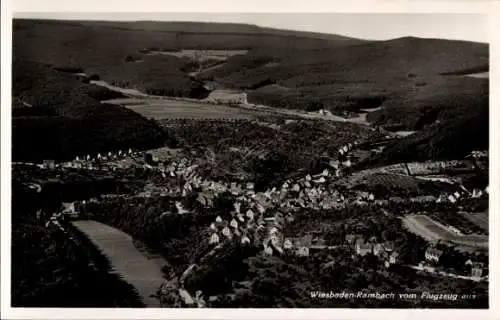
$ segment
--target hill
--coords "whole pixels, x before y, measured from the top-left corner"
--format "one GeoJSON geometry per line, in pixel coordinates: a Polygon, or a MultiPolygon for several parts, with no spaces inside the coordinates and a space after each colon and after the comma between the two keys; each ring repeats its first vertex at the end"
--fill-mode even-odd
{"type": "MultiPolygon", "coordinates": [[[[109,93],[99,91],[94,87],[68,80],[72,76],[60,71],[83,72],[118,86],[136,88],[150,94],[197,97],[206,96],[205,82],[214,83],[218,86],[245,91],[250,103],[262,104],[278,107],[310,110],[326,109],[341,115],[357,113],[364,108],[382,107],[367,116],[367,121],[390,130],[416,130],[429,129],[401,141],[394,150],[403,145],[424,145],[424,141],[449,141],[459,127],[476,117],[476,110],[488,107],[488,80],[462,76],[467,73],[488,70],[489,44],[450,40],[407,37],[384,41],[365,41],[340,36],[264,28],[253,25],[179,22],[160,22],[148,21],[126,22],[25,20],[14,20],[13,52],[16,59],[46,65],[44,70],[50,69],[53,76],[61,77],[84,94],[73,94],[73,89],[56,90],[59,101],[46,100],[51,91],[41,85],[47,77],[47,72],[28,68],[39,80],[33,85],[15,81],[15,86],[26,85],[24,89],[14,88],[15,96],[22,98],[15,105],[27,104],[34,97],[38,105],[52,105],[57,115],[65,117],[64,121],[52,116],[52,126],[60,128],[65,121],[75,122],[71,128],[93,128],[80,125],[81,117],[95,116],[104,121],[111,114],[96,113],[98,100],[109,93]],[[202,63],[196,59],[197,50],[214,50],[225,57],[221,61],[207,57],[205,64],[212,67],[193,75],[202,63]],[[450,128],[446,139],[438,138],[441,126],[450,128]],[[80,100],[69,109],[62,107],[67,99],[80,100]],[[244,50],[237,54],[227,53],[232,50],[244,50]],[[189,53],[181,52],[188,49],[196,50],[189,53]],[[452,121],[463,121],[453,125],[452,121]]],[[[466,143],[455,147],[457,151],[422,150],[422,157],[429,155],[435,157],[466,152],[466,143]]],[[[94,126],[95,135],[103,135],[102,127],[94,126]]],[[[80,132],[64,136],[81,136],[80,132]]],[[[19,116],[27,111],[16,111],[19,116]]],[[[148,133],[144,138],[155,136],[148,133]]],[[[121,141],[125,138],[116,136],[121,141]]]]}
{"type": "Polygon", "coordinates": [[[116,97],[116,93],[92,86],[78,81],[75,76],[55,70],[49,66],[33,62],[14,60],[13,65],[13,99],[18,102],[13,109],[12,133],[13,137],[13,160],[67,159],[87,153],[127,148],[144,148],[156,146],[164,142],[163,132],[155,122],[146,119],[132,111],[122,107],[111,105],[101,104],[98,99],[116,97]]]}
{"type": "Polygon", "coordinates": [[[466,112],[457,117],[448,119],[438,124],[434,124],[425,130],[416,133],[400,140],[384,149],[380,155],[369,162],[370,165],[384,165],[402,162],[434,160],[443,159],[461,159],[474,150],[487,150],[489,147],[489,110],[487,105],[479,106],[475,109],[471,108],[466,112]]]}
{"type": "Polygon", "coordinates": [[[442,122],[451,119],[463,116],[470,112],[474,113],[474,109],[488,108],[489,102],[489,79],[478,79],[470,77],[461,77],[451,76],[449,77],[438,77],[431,83],[427,84],[423,82],[416,86],[413,91],[402,97],[396,97],[384,103],[382,108],[367,115],[367,120],[379,126],[392,130],[410,130],[408,131],[420,130],[436,122],[442,122]]]}
{"type": "MultiPolygon", "coordinates": [[[[247,91],[249,102],[287,108],[310,109],[328,109],[335,113],[355,112],[359,109],[398,104],[405,100],[410,108],[415,91],[427,91],[418,103],[425,106],[428,96],[432,105],[432,93],[465,90],[469,91],[479,89],[472,81],[463,81],[457,89],[452,81],[443,80],[445,74],[459,74],[465,70],[484,70],[488,68],[488,44],[449,40],[407,37],[384,41],[366,41],[335,35],[263,28],[254,25],[182,22],[163,22],[147,21],[125,22],[27,20],[15,20],[13,43],[15,57],[67,68],[77,68],[89,74],[96,74],[102,79],[116,85],[136,88],[152,94],[199,97],[203,82],[214,81],[220,86],[247,91]],[[229,56],[225,62],[207,61],[208,66],[216,63],[216,67],[210,68],[194,77],[189,75],[199,67],[199,62],[189,57],[161,53],[185,50],[247,50],[247,53],[229,56]]],[[[377,123],[383,121],[384,116],[368,118],[377,123]]],[[[407,111],[398,113],[405,118],[407,111]]]]}
{"type": "Polygon", "coordinates": [[[411,100],[415,90],[426,90],[428,97],[431,92],[466,90],[471,91],[478,89],[473,81],[462,81],[459,90],[449,76],[445,81],[443,73],[477,68],[488,69],[488,45],[461,41],[411,38],[401,38],[394,40],[364,43],[330,49],[314,49],[297,47],[293,50],[256,50],[244,56],[236,56],[229,59],[225,65],[203,75],[204,79],[217,81],[227,86],[249,90],[248,100],[252,102],[282,107],[306,109],[313,102],[320,101],[323,108],[339,113],[367,108],[378,107],[384,101],[389,104],[403,100],[411,100]]]}
{"type": "Polygon", "coordinates": [[[13,55],[19,59],[30,60],[60,67],[81,69],[88,74],[98,74],[101,79],[117,85],[135,87],[149,93],[180,96],[193,96],[192,92],[200,87],[200,83],[191,79],[188,74],[193,70],[189,59],[181,58],[168,55],[150,55],[149,50],[170,51],[189,49],[236,50],[240,49],[253,50],[260,48],[287,48],[292,49],[298,45],[313,48],[328,48],[360,42],[360,40],[336,36],[326,36],[290,31],[279,31],[246,25],[152,22],[122,22],[78,21],[24,20],[15,19],[13,25],[13,55]]]}

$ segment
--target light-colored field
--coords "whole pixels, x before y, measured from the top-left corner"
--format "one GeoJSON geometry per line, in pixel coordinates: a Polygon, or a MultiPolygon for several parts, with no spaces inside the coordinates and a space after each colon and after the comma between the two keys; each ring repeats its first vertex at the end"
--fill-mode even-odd
{"type": "Polygon", "coordinates": [[[86,234],[89,238],[109,260],[114,271],[122,277],[127,282],[135,287],[141,297],[144,304],[148,307],[160,307],[159,300],[150,296],[151,294],[155,294],[157,290],[164,281],[163,274],[160,264],[155,260],[150,260],[144,255],[134,246],[132,238],[127,234],[119,230],[96,221],[86,220],[72,221],[74,226],[86,234]]]}
{"type": "Polygon", "coordinates": [[[250,119],[254,118],[255,113],[236,108],[220,105],[215,105],[199,102],[195,102],[172,100],[164,100],[160,101],[152,101],[145,104],[133,104],[131,105],[123,104],[128,108],[148,118],[158,119],[250,119]]]}
{"type": "Polygon", "coordinates": [[[477,78],[489,78],[489,72],[480,72],[482,73],[468,74],[466,76],[477,78]]]}
{"type": "Polygon", "coordinates": [[[489,221],[488,212],[477,213],[473,213],[461,212],[460,214],[468,220],[484,230],[487,231],[489,230],[489,221]]]}
{"type": "Polygon", "coordinates": [[[403,219],[404,224],[408,229],[410,231],[420,236],[429,241],[433,241],[434,242],[440,240],[453,243],[459,245],[475,248],[485,249],[488,248],[488,236],[482,235],[458,235],[450,231],[442,224],[424,215],[406,215],[403,219]]]}
{"type": "Polygon", "coordinates": [[[234,104],[247,103],[247,94],[245,93],[232,90],[226,90],[218,89],[211,92],[208,97],[203,100],[207,101],[227,104],[232,103],[234,104]]]}
{"type": "Polygon", "coordinates": [[[232,56],[239,55],[245,55],[249,50],[182,50],[180,51],[151,51],[147,54],[154,55],[168,55],[175,56],[180,58],[185,57],[195,59],[200,61],[207,60],[215,60],[224,61],[228,58],[232,56]]]}
{"type": "Polygon", "coordinates": [[[418,131],[398,131],[394,132],[394,134],[401,137],[405,137],[413,134],[417,132],[418,131]]]}

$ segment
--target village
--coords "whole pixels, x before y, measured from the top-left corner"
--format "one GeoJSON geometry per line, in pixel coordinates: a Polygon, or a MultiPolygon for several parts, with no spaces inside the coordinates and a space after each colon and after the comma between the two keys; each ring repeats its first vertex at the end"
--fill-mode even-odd
{"type": "MultiPolygon", "coordinates": [[[[29,163],[24,165],[32,165],[44,170],[80,170],[94,172],[116,172],[138,167],[146,171],[160,175],[161,184],[147,183],[142,191],[133,195],[110,194],[101,196],[101,200],[95,198],[62,204],[63,209],[52,216],[46,223],[58,226],[57,220],[63,216],[73,219],[79,219],[79,213],[87,204],[115,197],[136,197],[147,198],[167,196],[182,198],[195,193],[198,206],[213,208],[215,199],[223,194],[229,194],[234,204],[230,216],[217,216],[209,226],[206,240],[215,250],[223,250],[225,243],[238,243],[242,246],[254,246],[262,249],[262,254],[269,256],[296,256],[304,259],[319,252],[328,252],[341,247],[350,250],[353,258],[373,255],[387,268],[400,264],[399,253],[391,242],[380,242],[375,238],[365,239],[359,234],[347,234],[341,243],[327,243],[320,234],[308,234],[296,237],[283,236],[287,226],[294,222],[296,210],[336,210],[352,206],[371,206],[385,207],[392,203],[429,203],[457,205],[472,199],[480,199],[488,196],[487,186],[484,190],[477,189],[469,190],[461,184],[453,184],[455,191],[438,195],[416,196],[407,198],[395,197],[377,198],[373,192],[338,187],[338,182],[360,173],[349,170],[356,164],[350,154],[362,143],[355,141],[339,148],[337,160],[330,160],[328,168],[293,179],[288,179],[281,184],[263,191],[256,191],[254,182],[235,182],[211,181],[199,175],[197,169],[204,159],[192,158],[166,150],[139,151],[129,150],[77,157],[72,161],[57,164],[49,159],[40,164],[29,163]]],[[[431,242],[425,253],[425,260],[415,265],[405,266],[416,270],[450,278],[457,277],[474,281],[487,281],[486,265],[468,259],[467,264],[469,275],[457,275],[438,269],[442,252],[431,242]]],[[[464,166],[462,161],[418,164],[414,163],[378,168],[369,173],[389,172],[411,176],[425,176],[429,179],[429,172],[447,180],[443,173],[446,169],[464,166]]],[[[159,215],[190,214],[190,209],[184,207],[182,200],[177,200],[174,212],[160,212],[159,215]]],[[[474,152],[467,158],[474,161],[473,169],[488,156],[486,152],[474,152]]],[[[195,300],[205,304],[200,291],[194,299],[181,287],[181,295],[187,296],[184,301],[191,305],[195,300]]],[[[448,224],[447,229],[457,234],[462,233],[456,228],[448,224]]],[[[185,278],[196,270],[191,269],[186,270],[185,278]]],[[[40,191],[42,187],[36,184],[29,186],[40,191]]]]}

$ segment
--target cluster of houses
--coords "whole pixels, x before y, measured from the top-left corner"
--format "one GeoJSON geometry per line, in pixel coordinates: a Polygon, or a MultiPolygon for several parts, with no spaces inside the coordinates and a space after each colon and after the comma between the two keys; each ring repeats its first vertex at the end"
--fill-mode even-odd
{"type": "MultiPolygon", "coordinates": [[[[425,261],[420,262],[419,267],[426,270],[433,272],[435,271],[435,266],[438,265],[443,254],[443,251],[438,249],[433,246],[429,246],[425,252],[425,261]]],[[[485,265],[479,262],[475,262],[470,259],[468,259],[465,263],[466,266],[470,266],[470,278],[477,281],[482,278],[485,265]]]]}
{"type": "Polygon", "coordinates": [[[231,216],[225,219],[218,215],[210,227],[211,232],[209,238],[209,244],[219,244],[223,239],[232,240],[236,239],[244,245],[251,243],[256,246],[263,246],[266,251],[270,243],[277,244],[277,239],[281,237],[281,233],[287,220],[290,216],[278,212],[273,216],[265,216],[266,208],[258,200],[250,201],[246,201],[242,197],[234,203],[234,208],[231,212],[231,216]]]}
{"type": "Polygon", "coordinates": [[[140,154],[137,152],[130,149],[127,151],[123,151],[119,150],[115,152],[111,151],[107,153],[99,153],[96,155],[92,155],[88,154],[82,157],[78,156],[71,161],[66,162],[59,164],[52,160],[43,160],[42,164],[37,165],[43,169],[52,169],[61,167],[64,168],[85,169],[92,170],[96,170],[100,168],[103,162],[122,159],[128,156],[134,156],[140,154]]]}
{"type": "Polygon", "coordinates": [[[473,189],[472,193],[467,190],[463,188],[463,190],[461,191],[455,191],[454,193],[448,194],[443,194],[438,197],[435,201],[437,202],[435,203],[456,203],[464,199],[471,199],[469,198],[476,199],[481,198],[487,196],[488,192],[488,187],[487,187],[483,190],[476,188],[473,189]]]}
{"type": "Polygon", "coordinates": [[[380,259],[384,261],[384,265],[388,267],[397,263],[398,261],[399,253],[395,250],[393,242],[385,242],[381,243],[377,242],[375,237],[370,238],[367,242],[361,235],[347,234],[345,240],[348,245],[353,246],[355,254],[359,256],[364,256],[368,254],[372,254],[380,259]]]}
{"type": "Polygon", "coordinates": [[[480,159],[484,159],[489,157],[489,152],[486,150],[482,151],[472,151],[466,158],[480,159]]]}

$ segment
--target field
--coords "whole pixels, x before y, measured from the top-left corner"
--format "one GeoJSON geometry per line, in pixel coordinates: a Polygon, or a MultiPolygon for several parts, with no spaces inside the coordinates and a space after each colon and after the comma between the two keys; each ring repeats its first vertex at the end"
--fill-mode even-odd
{"type": "Polygon", "coordinates": [[[335,184],[349,189],[373,192],[375,196],[384,198],[388,196],[422,196],[437,195],[444,186],[439,182],[431,182],[423,181],[407,175],[401,174],[374,172],[371,170],[365,170],[354,174],[347,178],[342,179],[335,183],[335,184]]]}
{"type": "Polygon", "coordinates": [[[242,109],[219,105],[213,105],[201,102],[162,99],[149,101],[145,100],[131,99],[130,104],[124,99],[116,100],[116,102],[134,111],[147,118],[152,118],[156,120],[167,119],[250,119],[254,118],[256,114],[242,109]]]}
{"type": "Polygon", "coordinates": [[[461,212],[460,214],[465,218],[477,226],[481,228],[485,231],[488,232],[489,228],[489,223],[488,212],[477,213],[473,213],[461,212]]]}
{"type": "Polygon", "coordinates": [[[458,235],[450,231],[443,225],[424,215],[407,215],[403,218],[404,222],[404,225],[412,232],[420,236],[429,241],[433,241],[434,242],[440,240],[457,244],[469,247],[484,249],[488,249],[488,236],[480,235],[468,235],[464,236],[458,235]]]}
{"type": "Polygon", "coordinates": [[[174,56],[180,58],[184,58],[184,57],[192,59],[199,61],[210,60],[226,61],[229,57],[237,55],[245,55],[249,50],[181,50],[179,51],[149,51],[148,54],[154,54],[169,55],[174,56]]]}
{"type": "Polygon", "coordinates": [[[144,304],[149,307],[159,307],[159,300],[151,296],[155,294],[158,288],[164,280],[161,268],[163,264],[167,264],[161,260],[151,260],[141,253],[133,244],[132,238],[127,234],[119,230],[98,222],[89,220],[90,221],[77,221],[73,222],[74,226],[89,237],[94,244],[99,248],[106,257],[110,260],[113,272],[120,274],[125,280],[136,288],[144,304]]]}

